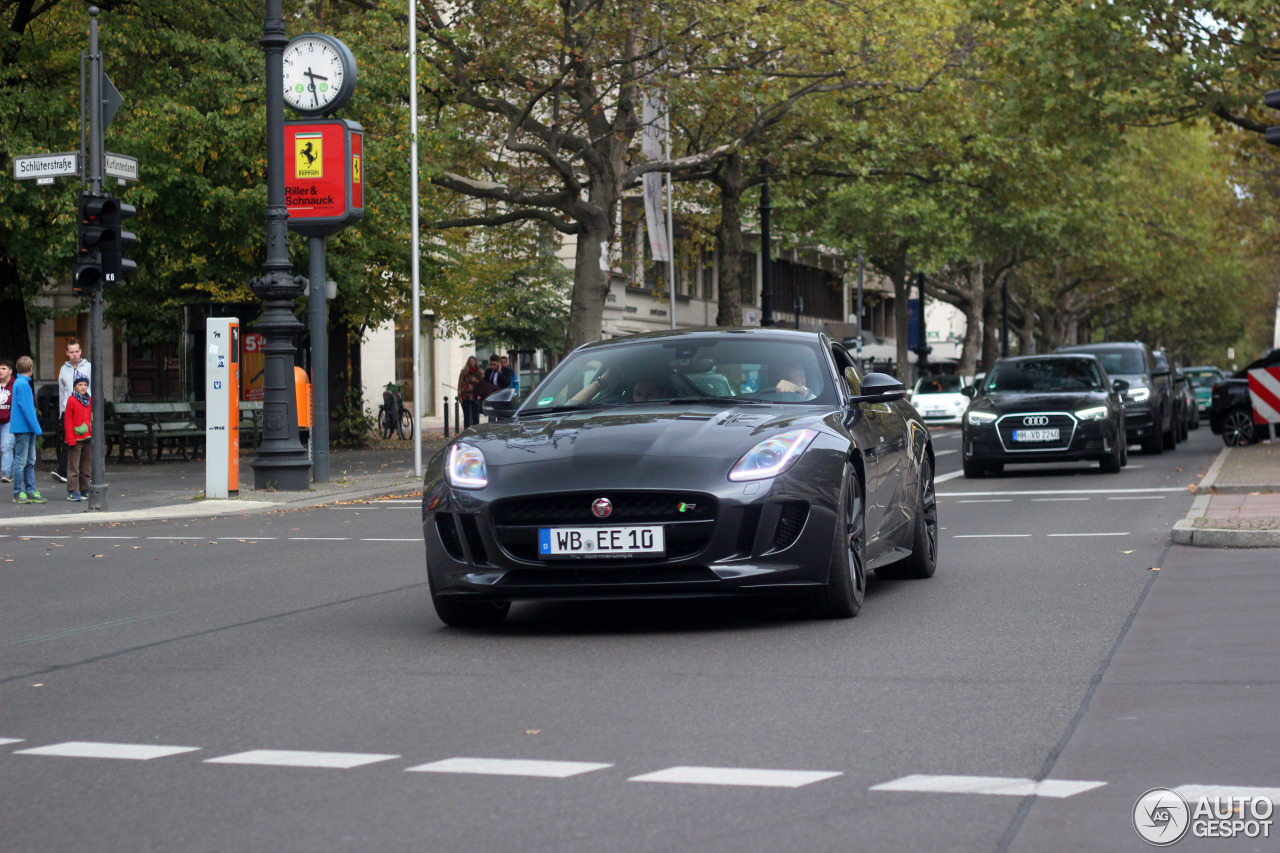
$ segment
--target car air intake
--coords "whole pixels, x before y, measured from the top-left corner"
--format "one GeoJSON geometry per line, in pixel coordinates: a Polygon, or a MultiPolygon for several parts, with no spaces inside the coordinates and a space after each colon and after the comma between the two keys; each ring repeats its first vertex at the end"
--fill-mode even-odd
{"type": "Polygon", "coordinates": [[[809,505],[805,502],[787,502],[782,505],[771,548],[774,551],[785,549],[795,542],[804,526],[808,513],[809,505]]]}

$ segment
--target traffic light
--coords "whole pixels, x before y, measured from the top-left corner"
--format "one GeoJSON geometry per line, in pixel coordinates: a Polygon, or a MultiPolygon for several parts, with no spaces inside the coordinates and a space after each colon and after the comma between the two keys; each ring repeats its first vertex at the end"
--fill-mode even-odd
{"type": "Polygon", "coordinates": [[[103,213],[109,199],[81,192],[78,204],[78,229],[77,258],[73,268],[73,290],[78,294],[89,293],[102,286],[102,247],[106,230],[103,213]]]}
{"type": "Polygon", "coordinates": [[[136,216],[136,208],[108,195],[105,199],[107,203],[102,209],[101,218],[104,231],[101,243],[101,260],[102,282],[104,287],[112,287],[122,283],[124,279],[135,274],[137,267],[136,262],[124,257],[124,252],[132,248],[138,242],[135,233],[124,230],[122,220],[136,216]]]}
{"type": "MultiPolygon", "coordinates": [[[[1264,96],[1264,103],[1270,108],[1280,110],[1280,90],[1270,90],[1264,96]]],[[[1267,143],[1274,145],[1280,145],[1280,126],[1269,126],[1265,132],[1265,139],[1267,143]]]]}

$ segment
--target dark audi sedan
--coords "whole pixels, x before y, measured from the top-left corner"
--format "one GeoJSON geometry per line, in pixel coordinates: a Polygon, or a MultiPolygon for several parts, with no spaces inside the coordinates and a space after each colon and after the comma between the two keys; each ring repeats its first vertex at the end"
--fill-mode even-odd
{"type": "Polygon", "coordinates": [[[934,574],[938,532],[930,435],[896,379],[880,374],[860,375],[844,347],[821,334],[771,329],[716,330],[646,335],[587,344],[573,352],[518,406],[509,388],[487,397],[483,409],[500,421],[471,428],[447,444],[428,464],[424,485],[423,523],[429,584],[437,614],[448,625],[473,626],[500,623],[513,601],[642,598],[761,594],[798,596],[814,616],[854,617],[862,605],[868,569],[881,578],[924,578],[934,574]]]}
{"type": "Polygon", "coordinates": [[[1000,472],[1006,463],[1039,463],[1097,459],[1103,472],[1116,473],[1128,462],[1124,408],[1119,394],[1129,387],[1125,380],[1110,380],[1093,355],[1043,355],[1000,359],[979,385],[965,389],[972,398],[962,423],[963,469],[966,478],[977,478],[1000,472]]]}

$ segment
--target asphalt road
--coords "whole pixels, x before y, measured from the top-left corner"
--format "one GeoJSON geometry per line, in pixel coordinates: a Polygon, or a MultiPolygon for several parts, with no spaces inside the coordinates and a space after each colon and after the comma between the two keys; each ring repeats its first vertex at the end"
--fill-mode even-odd
{"type": "MultiPolygon", "coordinates": [[[[1149,787],[1196,782],[1278,786],[1274,721],[1257,733],[1239,718],[1260,689],[1276,693],[1275,675],[1253,686],[1246,672],[1215,688],[1177,690],[1160,676],[1163,622],[1144,613],[1191,621],[1213,589],[1199,573],[1208,558],[1248,578],[1275,561],[1275,552],[1170,553],[1169,530],[1193,502],[1189,489],[1221,446],[1204,428],[1173,453],[1130,456],[1131,468],[1115,476],[1087,466],[1027,469],[975,482],[961,478],[958,434],[937,433],[941,540],[939,573],[928,581],[872,583],[861,616],[849,621],[810,621],[782,604],[710,602],[517,605],[506,625],[491,631],[446,630],[429,606],[415,502],[383,502],[216,519],[42,530],[0,529],[0,796],[4,851],[562,851],[1145,850],[1130,822],[1134,799],[1149,787]],[[1184,745],[1217,712],[1235,728],[1218,734],[1213,759],[1184,745]],[[1176,707],[1187,712],[1133,731],[1122,721],[1176,707]],[[1145,691],[1138,676],[1113,687],[1106,677],[1116,669],[1153,678],[1145,691]],[[1242,694],[1224,711],[1214,706],[1222,692],[1242,694]]],[[[1187,840],[1178,849],[1280,849],[1275,837],[1249,846],[1187,840]]]]}

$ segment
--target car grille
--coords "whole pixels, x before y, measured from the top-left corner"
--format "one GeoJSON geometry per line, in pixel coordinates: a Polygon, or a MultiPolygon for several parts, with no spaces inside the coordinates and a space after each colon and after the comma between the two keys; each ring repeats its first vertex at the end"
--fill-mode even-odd
{"type": "MultiPolygon", "coordinates": [[[[687,492],[647,492],[600,490],[500,500],[494,503],[491,512],[494,535],[501,546],[512,558],[545,564],[574,565],[581,559],[543,560],[538,555],[538,530],[550,526],[613,526],[643,524],[661,524],[665,527],[666,560],[685,558],[697,553],[707,545],[714,531],[719,503],[710,494],[687,492]],[[607,497],[614,508],[607,519],[597,518],[592,511],[592,503],[602,497],[607,497]]],[[[653,560],[645,557],[632,557],[625,560],[653,560]]]]}
{"type": "Polygon", "coordinates": [[[1066,450],[1070,446],[1076,427],[1076,419],[1067,413],[1057,412],[1025,412],[1005,415],[998,419],[997,426],[1000,440],[1006,452],[1037,452],[1066,450]],[[1059,438],[1055,441],[1018,442],[1013,441],[1013,431],[1024,429],[1059,429],[1059,438]],[[1028,424],[1024,423],[1024,419],[1036,419],[1036,423],[1028,424]]]}

